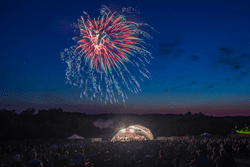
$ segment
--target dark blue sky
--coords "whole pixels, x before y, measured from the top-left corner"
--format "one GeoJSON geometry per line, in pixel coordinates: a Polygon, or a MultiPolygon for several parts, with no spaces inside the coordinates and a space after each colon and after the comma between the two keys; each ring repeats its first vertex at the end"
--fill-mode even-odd
{"type": "Polygon", "coordinates": [[[1,15],[0,48],[1,73],[0,92],[0,108],[13,109],[20,111],[30,107],[35,109],[62,108],[66,111],[73,111],[84,112],[88,114],[106,112],[158,113],[172,113],[201,112],[207,115],[223,116],[228,115],[249,115],[250,101],[250,14],[249,10],[250,2],[246,1],[207,0],[200,1],[196,0],[154,1],[87,1],[81,0],[73,1],[5,1],[0,8],[1,15]],[[141,82],[141,92],[136,95],[129,93],[125,109],[123,104],[109,105],[104,105],[87,100],[79,99],[80,90],[65,83],[65,70],[67,66],[60,59],[60,51],[72,44],[71,38],[75,35],[69,25],[81,17],[84,11],[88,12],[92,17],[99,17],[99,8],[104,5],[114,4],[124,7],[132,7],[140,10],[138,18],[156,29],[160,34],[153,31],[149,33],[155,38],[149,42],[154,48],[149,49],[154,57],[147,69],[150,71],[152,79],[141,82]]]}

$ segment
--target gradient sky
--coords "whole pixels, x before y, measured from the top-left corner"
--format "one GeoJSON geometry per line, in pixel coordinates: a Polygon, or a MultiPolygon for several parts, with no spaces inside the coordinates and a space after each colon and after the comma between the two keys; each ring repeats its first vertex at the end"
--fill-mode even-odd
{"type": "Polygon", "coordinates": [[[207,115],[222,116],[250,115],[250,58],[250,14],[249,10],[250,2],[241,0],[206,0],[142,1],[127,0],[121,1],[87,1],[83,0],[59,1],[37,1],[5,1],[0,8],[1,15],[0,48],[0,75],[1,79],[0,86],[0,109],[14,109],[19,112],[29,108],[42,109],[57,108],[61,107],[65,111],[71,111],[84,112],[88,114],[93,114],[105,112],[128,113],[173,113],[178,114],[190,111],[194,113],[201,112],[207,115]],[[150,71],[152,79],[141,82],[141,92],[135,95],[130,92],[124,108],[124,104],[106,105],[79,98],[80,90],[65,83],[65,70],[67,66],[60,59],[60,51],[67,47],[74,36],[73,29],[70,28],[70,24],[78,20],[84,10],[94,17],[100,16],[99,8],[103,5],[109,6],[111,4],[136,8],[140,11],[139,19],[153,27],[161,34],[149,32],[155,38],[149,42],[154,48],[149,49],[154,57],[147,69],[150,71]]]}

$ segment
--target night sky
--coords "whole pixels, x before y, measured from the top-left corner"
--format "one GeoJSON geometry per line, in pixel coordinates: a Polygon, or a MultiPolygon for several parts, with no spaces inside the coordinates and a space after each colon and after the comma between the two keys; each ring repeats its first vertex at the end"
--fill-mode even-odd
{"type": "Polygon", "coordinates": [[[135,1],[131,0],[117,1],[75,0],[65,1],[27,1],[6,1],[1,4],[0,10],[1,14],[0,41],[0,75],[1,79],[0,86],[0,109],[8,109],[20,112],[28,108],[42,109],[57,108],[61,107],[64,111],[77,112],[84,112],[88,114],[109,113],[141,113],[184,114],[188,112],[195,113],[201,112],[206,115],[223,116],[250,115],[250,14],[249,10],[250,2],[241,0],[185,0],[163,1],[159,0],[149,1],[135,1]],[[141,82],[141,92],[137,94],[127,93],[128,99],[124,107],[123,103],[108,105],[80,98],[80,90],[66,83],[65,72],[67,65],[60,58],[60,51],[73,44],[74,30],[69,26],[82,16],[84,10],[93,17],[99,17],[101,5],[108,6],[112,4],[124,7],[133,7],[140,11],[139,19],[153,27],[158,33],[150,30],[150,34],[155,38],[149,42],[152,46],[149,50],[154,58],[147,67],[151,74],[152,79],[141,82]]]}

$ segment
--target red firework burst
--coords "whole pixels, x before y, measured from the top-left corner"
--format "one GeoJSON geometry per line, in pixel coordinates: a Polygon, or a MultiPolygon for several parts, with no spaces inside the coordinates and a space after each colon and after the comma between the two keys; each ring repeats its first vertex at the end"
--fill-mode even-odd
{"type": "Polygon", "coordinates": [[[91,69],[95,69],[98,73],[99,72],[102,79],[102,71],[106,74],[112,70],[111,68],[121,70],[121,67],[124,66],[124,62],[130,62],[129,57],[136,53],[135,49],[136,50],[140,48],[140,43],[143,39],[138,38],[137,27],[136,28],[137,23],[130,21],[126,21],[125,16],[119,14],[115,12],[113,13],[109,12],[104,14],[100,19],[100,16],[97,20],[93,20],[87,19],[85,23],[83,16],[79,22],[80,31],[81,35],[81,39],[77,43],[75,51],[78,51],[80,56],[84,57],[85,62],[86,62],[90,65],[91,69]]]}

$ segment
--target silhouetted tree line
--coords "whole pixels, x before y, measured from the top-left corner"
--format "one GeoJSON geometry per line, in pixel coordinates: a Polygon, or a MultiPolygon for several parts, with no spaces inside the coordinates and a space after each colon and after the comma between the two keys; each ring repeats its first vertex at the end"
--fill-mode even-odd
{"type": "Polygon", "coordinates": [[[155,137],[160,136],[179,136],[188,134],[191,135],[197,135],[206,132],[213,134],[217,134],[225,136],[236,130],[234,128],[236,124],[239,130],[250,124],[250,117],[216,117],[203,115],[201,112],[198,114],[192,114],[189,112],[184,115],[180,115],[168,114],[164,115],[160,114],[141,115],[133,114],[110,114],[88,115],[84,113],[72,112],[65,112],[60,108],[56,109],[40,110],[35,115],[35,109],[29,108],[19,114],[17,114],[15,110],[0,109],[0,139],[5,141],[12,140],[23,140],[46,139],[63,139],[75,133],[86,138],[91,137],[97,137],[110,138],[112,133],[118,128],[125,127],[134,124],[140,124],[150,129],[155,137]],[[113,124],[105,128],[101,128],[94,126],[93,122],[100,120],[104,121],[113,120],[113,124]]]}

